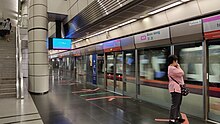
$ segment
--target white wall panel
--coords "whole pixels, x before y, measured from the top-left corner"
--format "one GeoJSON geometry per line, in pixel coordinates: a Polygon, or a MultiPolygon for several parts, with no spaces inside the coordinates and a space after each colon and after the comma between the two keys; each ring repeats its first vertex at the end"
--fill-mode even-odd
{"type": "Polygon", "coordinates": [[[88,5],[94,1],[95,0],[86,0],[88,1],[88,5]]]}
{"type": "Polygon", "coordinates": [[[67,15],[68,5],[68,1],[62,0],[47,0],[48,2],[48,12],[54,13],[67,15]]]}
{"type": "Polygon", "coordinates": [[[174,22],[189,18],[200,15],[201,14],[198,6],[197,1],[191,1],[193,2],[189,2],[180,6],[178,6],[172,9],[166,11],[169,23],[170,22],[174,22]]]}
{"type": "Polygon", "coordinates": [[[63,23],[65,24],[71,20],[72,19],[71,16],[72,18],[71,13],[71,9],[69,9],[67,13],[68,13],[68,15],[66,19],[65,19],[63,23]]]}
{"type": "Polygon", "coordinates": [[[220,0],[197,0],[199,4],[200,9],[203,15],[204,14],[208,13],[219,10],[220,8],[220,0]]]}
{"type": "MultiPolygon", "coordinates": [[[[77,2],[77,0],[70,0],[70,6],[71,6],[77,2]]],[[[84,1],[85,0],[83,0],[83,1],[84,1]]]]}
{"type": "Polygon", "coordinates": [[[110,32],[106,34],[110,35],[106,38],[111,39],[116,38],[121,36],[120,32],[118,32],[120,31],[116,29],[115,30],[109,31],[110,32]]]}
{"type": "Polygon", "coordinates": [[[51,37],[54,33],[55,35],[56,29],[56,23],[54,22],[49,22],[48,25],[48,30],[49,28],[48,33],[48,37],[51,37]]]}
{"type": "Polygon", "coordinates": [[[78,6],[79,12],[83,10],[83,9],[87,7],[87,0],[80,0],[76,3],[78,3],[78,6]]]}
{"type": "Polygon", "coordinates": [[[93,44],[99,42],[100,41],[98,36],[94,37],[93,37],[89,39],[93,44]]]}
{"type": "Polygon", "coordinates": [[[98,42],[107,40],[106,35],[106,33],[102,33],[104,34],[99,35],[99,41],[98,42]]]}
{"type": "Polygon", "coordinates": [[[165,12],[161,12],[161,13],[148,17],[142,20],[140,20],[131,24],[132,31],[135,33],[138,32],[147,30],[151,28],[157,27],[168,23],[167,16],[166,18],[166,14],[165,12]]]}
{"type": "Polygon", "coordinates": [[[145,30],[145,26],[142,22],[143,20],[139,21],[137,21],[131,24],[131,27],[134,32],[139,32],[143,30],[143,27],[145,30]]]}
{"type": "Polygon", "coordinates": [[[70,13],[70,17],[71,19],[78,14],[79,10],[78,12],[78,4],[74,4],[70,10],[71,12],[70,13]]]}
{"type": "Polygon", "coordinates": [[[56,23],[54,22],[49,22],[48,25],[48,29],[52,28],[56,23]]]}
{"type": "Polygon", "coordinates": [[[161,26],[168,23],[167,17],[165,12],[161,12],[161,13],[155,15],[144,19],[143,20],[142,22],[144,26],[145,27],[141,29],[144,30],[145,30],[153,28],[160,26],[161,26]]]}
{"type": "Polygon", "coordinates": [[[93,44],[93,42],[91,40],[87,39],[86,42],[85,46],[87,46],[89,44],[93,44]]]}
{"type": "Polygon", "coordinates": [[[132,34],[133,32],[133,31],[130,24],[126,25],[118,29],[121,36],[128,35],[128,34],[132,34]]]}
{"type": "Polygon", "coordinates": [[[67,21],[71,20],[71,19],[84,9],[91,3],[95,0],[68,0],[68,5],[69,3],[67,11],[71,11],[66,13],[68,14],[68,20],[67,21]]]}
{"type": "Polygon", "coordinates": [[[75,44],[73,42],[72,47],[72,49],[75,49],[75,44]]]}

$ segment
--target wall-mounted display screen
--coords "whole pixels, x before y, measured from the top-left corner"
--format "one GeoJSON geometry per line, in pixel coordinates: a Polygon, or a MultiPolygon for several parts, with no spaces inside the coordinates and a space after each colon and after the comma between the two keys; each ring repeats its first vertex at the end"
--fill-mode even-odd
{"type": "Polygon", "coordinates": [[[67,50],[71,49],[71,44],[72,40],[70,39],[55,38],[49,38],[49,50],[67,50]]]}

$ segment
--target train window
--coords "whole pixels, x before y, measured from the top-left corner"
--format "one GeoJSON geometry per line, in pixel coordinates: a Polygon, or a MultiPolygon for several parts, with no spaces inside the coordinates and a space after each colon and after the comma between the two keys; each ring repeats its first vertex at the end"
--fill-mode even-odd
{"type": "Polygon", "coordinates": [[[208,91],[209,97],[209,118],[216,121],[220,121],[220,111],[219,107],[220,103],[220,69],[220,44],[219,40],[215,41],[209,41],[208,44],[208,54],[209,66],[208,64],[209,70],[209,93],[208,91]]]}
{"type": "Polygon", "coordinates": [[[170,55],[170,51],[169,47],[165,47],[165,48],[145,49],[139,51],[139,57],[140,79],[140,83],[144,85],[148,85],[154,86],[158,85],[157,81],[155,80],[167,81],[167,65],[166,60],[169,55],[170,55]]]}
{"type": "Polygon", "coordinates": [[[140,78],[139,82],[140,82],[139,98],[151,103],[157,104],[161,105],[167,102],[166,98],[169,96],[167,88],[168,86],[168,80],[167,73],[168,65],[166,60],[170,54],[170,47],[159,47],[161,48],[145,49],[139,50],[138,56],[139,60],[139,72],[140,78]]]}
{"type": "Polygon", "coordinates": [[[178,61],[185,74],[185,83],[195,84],[202,85],[203,78],[202,74],[203,76],[202,56],[202,44],[200,43],[194,43],[194,44],[176,45],[175,48],[175,55],[177,55],[179,59],[179,61],[178,61]]]}
{"type": "Polygon", "coordinates": [[[195,68],[195,64],[191,63],[188,64],[188,69],[187,74],[196,74],[195,68]]]}

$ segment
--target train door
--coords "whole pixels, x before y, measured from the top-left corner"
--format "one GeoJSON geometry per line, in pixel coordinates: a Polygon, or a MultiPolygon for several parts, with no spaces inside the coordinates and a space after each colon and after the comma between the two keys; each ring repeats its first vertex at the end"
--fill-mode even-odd
{"type": "Polygon", "coordinates": [[[115,85],[114,89],[115,87],[115,92],[121,94],[123,93],[123,84],[122,80],[123,66],[123,61],[122,52],[115,52],[115,64],[116,62],[115,67],[115,73],[114,71],[115,75],[114,73],[115,79],[115,85]]]}
{"type": "Polygon", "coordinates": [[[102,88],[105,88],[105,83],[104,70],[104,66],[105,68],[104,63],[104,53],[100,53],[102,54],[97,54],[97,64],[96,62],[97,66],[96,64],[97,70],[97,85],[102,88]]]}
{"type": "Polygon", "coordinates": [[[86,82],[91,83],[89,84],[93,84],[93,75],[94,77],[93,72],[93,55],[87,55],[86,58],[86,62],[87,60],[86,65],[86,72],[87,70],[86,75],[86,82]]]}
{"type": "Polygon", "coordinates": [[[69,56],[67,57],[66,66],[66,76],[71,79],[71,57],[69,56]]]}
{"type": "Polygon", "coordinates": [[[208,87],[209,103],[208,107],[209,105],[208,113],[209,119],[220,122],[220,42],[219,40],[217,41],[210,41],[208,44],[208,49],[207,47],[208,53],[207,51],[208,59],[208,64],[207,62],[208,70],[207,68],[208,74],[208,87]]]}
{"type": "Polygon", "coordinates": [[[107,76],[107,81],[106,86],[107,84],[107,90],[109,90],[117,93],[122,94],[123,90],[122,74],[123,66],[123,61],[122,52],[111,52],[106,54],[107,58],[107,65],[106,63],[107,67],[107,73],[106,78],[107,76]]]}
{"type": "Polygon", "coordinates": [[[75,71],[76,69],[76,82],[80,82],[80,76],[81,72],[80,74],[81,70],[81,65],[82,57],[81,56],[77,56],[75,60],[76,64],[75,68],[76,66],[75,71]]]}
{"type": "Polygon", "coordinates": [[[114,74],[115,70],[115,65],[114,67],[115,63],[115,60],[114,62],[115,58],[114,53],[107,53],[106,56],[106,67],[107,65],[106,70],[106,82],[107,90],[114,91],[114,87],[115,81],[114,83],[115,75],[114,77],[115,72],[114,74]]]}
{"type": "Polygon", "coordinates": [[[73,81],[76,81],[76,61],[75,57],[71,57],[71,77],[73,81]]]}
{"type": "Polygon", "coordinates": [[[135,70],[135,51],[133,50],[129,51],[125,51],[124,54],[123,60],[124,59],[123,63],[124,71],[123,76],[124,82],[123,80],[124,84],[123,88],[124,90],[124,94],[127,95],[134,97],[136,96],[136,85],[135,70]]]}

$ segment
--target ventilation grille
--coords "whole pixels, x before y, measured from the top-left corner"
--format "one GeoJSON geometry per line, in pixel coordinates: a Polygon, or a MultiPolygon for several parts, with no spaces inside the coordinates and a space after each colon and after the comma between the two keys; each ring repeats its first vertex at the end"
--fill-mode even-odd
{"type": "MultiPolygon", "coordinates": [[[[83,10],[72,19],[69,23],[69,24],[74,25],[75,31],[70,34],[72,34],[77,31],[78,31],[84,27],[90,24],[91,24],[96,21],[110,14],[116,10],[128,4],[135,0],[95,0],[90,4],[83,10]]],[[[66,37],[70,37],[72,36],[68,36],[66,37]]],[[[67,33],[69,34],[71,32],[67,33]]]]}

